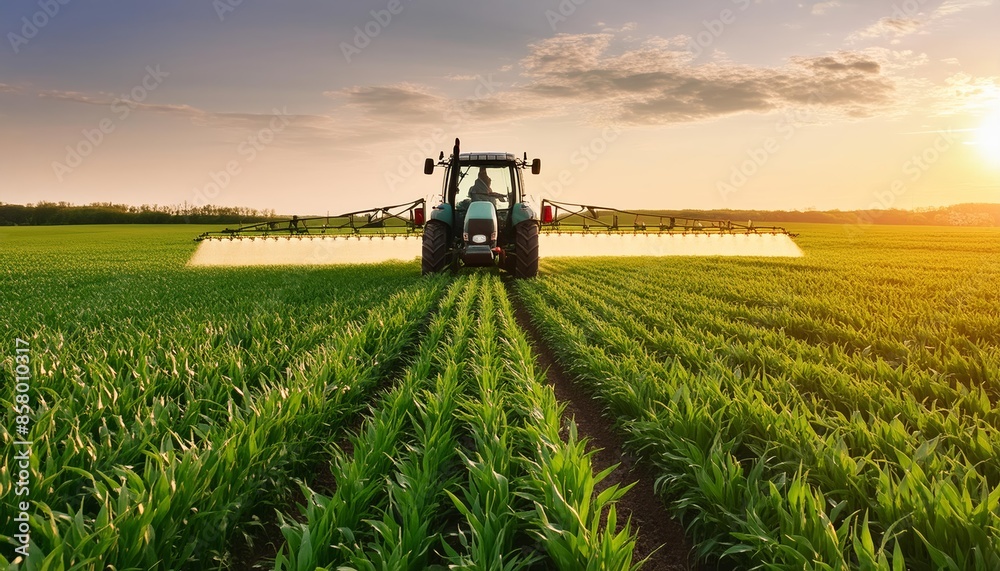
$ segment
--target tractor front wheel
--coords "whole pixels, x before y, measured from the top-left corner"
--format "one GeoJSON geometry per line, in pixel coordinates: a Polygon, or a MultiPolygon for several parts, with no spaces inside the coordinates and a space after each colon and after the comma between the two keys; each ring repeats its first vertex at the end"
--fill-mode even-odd
{"type": "Polygon", "coordinates": [[[448,236],[448,228],[446,224],[438,220],[431,220],[426,223],[423,233],[422,242],[422,275],[442,272],[447,266],[448,236]]]}
{"type": "Polygon", "coordinates": [[[515,239],[516,251],[514,267],[514,274],[516,278],[532,278],[537,275],[539,259],[538,238],[539,227],[536,221],[526,221],[517,225],[515,229],[515,239]]]}

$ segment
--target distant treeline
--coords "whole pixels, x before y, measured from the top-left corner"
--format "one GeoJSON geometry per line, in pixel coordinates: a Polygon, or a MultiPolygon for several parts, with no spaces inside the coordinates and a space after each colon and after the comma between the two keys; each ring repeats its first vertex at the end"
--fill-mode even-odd
{"type": "MultiPolygon", "coordinates": [[[[93,203],[86,205],[43,202],[37,204],[17,205],[0,203],[0,225],[146,224],[183,224],[250,223],[291,216],[279,216],[272,210],[262,211],[245,207],[195,206],[184,205],[174,206],[144,205],[140,206],[106,203],[93,203]]],[[[890,225],[995,226],[1000,225],[1000,204],[961,204],[945,207],[910,210],[895,209],[850,211],[830,210],[824,211],[714,210],[689,210],[669,211],[670,215],[700,218],[779,223],[885,224],[890,225]]]]}
{"type": "Polygon", "coordinates": [[[171,206],[149,205],[134,206],[108,203],[93,203],[86,205],[74,205],[63,202],[55,203],[41,202],[36,204],[20,205],[0,203],[0,225],[70,225],[93,224],[205,224],[255,222],[277,218],[274,211],[259,211],[255,209],[239,207],[199,206],[171,206]]]}
{"type": "Polygon", "coordinates": [[[843,211],[839,210],[818,211],[716,210],[692,210],[670,211],[670,215],[685,216],[696,218],[725,219],[736,222],[745,221],[781,223],[823,223],[856,225],[861,224],[967,226],[1000,226],[1000,204],[960,204],[946,207],[909,210],[891,209],[843,211]]]}

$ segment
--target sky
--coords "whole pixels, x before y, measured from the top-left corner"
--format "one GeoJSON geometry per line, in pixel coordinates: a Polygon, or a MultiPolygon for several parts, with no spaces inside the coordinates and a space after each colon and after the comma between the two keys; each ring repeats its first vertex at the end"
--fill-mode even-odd
{"type": "Polygon", "coordinates": [[[324,214],[401,203],[440,193],[441,171],[428,178],[421,163],[461,138],[463,151],[505,151],[542,159],[542,174],[525,177],[531,197],[622,208],[842,209],[921,208],[968,202],[1000,202],[1000,9],[996,0],[793,1],[779,0],[637,1],[565,0],[423,0],[321,1],[207,0],[200,2],[21,0],[0,3],[0,203],[50,202],[244,206],[287,214],[324,214]]]}

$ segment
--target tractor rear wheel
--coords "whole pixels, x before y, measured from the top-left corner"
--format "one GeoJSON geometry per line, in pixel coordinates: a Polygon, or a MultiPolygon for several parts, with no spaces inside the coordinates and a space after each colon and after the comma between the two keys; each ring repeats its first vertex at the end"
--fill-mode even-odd
{"type": "Polygon", "coordinates": [[[515,229],[515,239],[516,251],[514,269],[514,277],[519,278],[532,278],[537,275],[539,258],[538,239],[538,223],[530,220],[518,224],[515,229]]]}
{"type": "Polygon", "coordinates": [[[447,257],[448,245],[447,241],[448,229],[446,224],[438,220],[431,220],[426,223],[423,233],[422,242],[422,275],[442,272],[447,266],[447,257]]]}

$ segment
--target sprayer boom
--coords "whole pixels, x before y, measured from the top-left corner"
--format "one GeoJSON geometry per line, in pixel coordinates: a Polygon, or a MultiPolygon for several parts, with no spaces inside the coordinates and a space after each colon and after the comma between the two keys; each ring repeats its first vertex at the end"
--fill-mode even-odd
{"type": "Polygon", "coordinates": [[[542,213],[539,239],[540,249],[547,257],[694,256],[800,257],[803,253],[791,238],[795,236],[784,228],[775,226],[759,226],[749,221],[744,224],[729,221],[691,218],[663,213],[630,211],[613,208],[555,202],[547,199],[542,201],[542,213]]]}
{"type": "Polygon", "coordinates": [[[542,217],[541,232],[555,232],[559,233],[574,232],[625,233],[667,233],[690,234],[694,233],[717,234],[779,234],[796,237],[781,226],[759,226],[750,221],[745,224],[730,221],[692,218],[662,213],[633,211],[604,207],[557,202],[546,199],[542,201],[542,217]]]}
{"type": "Polygon", "coordinates": [[[221,239],[243,237],[345,236],[420,235],[424,221],[425,198],[408,203],[352,212],[333,216],[299,217],[257,223],[216,231],[205,232],[194,239],[199,242],[206,239],[221,239]]]}

